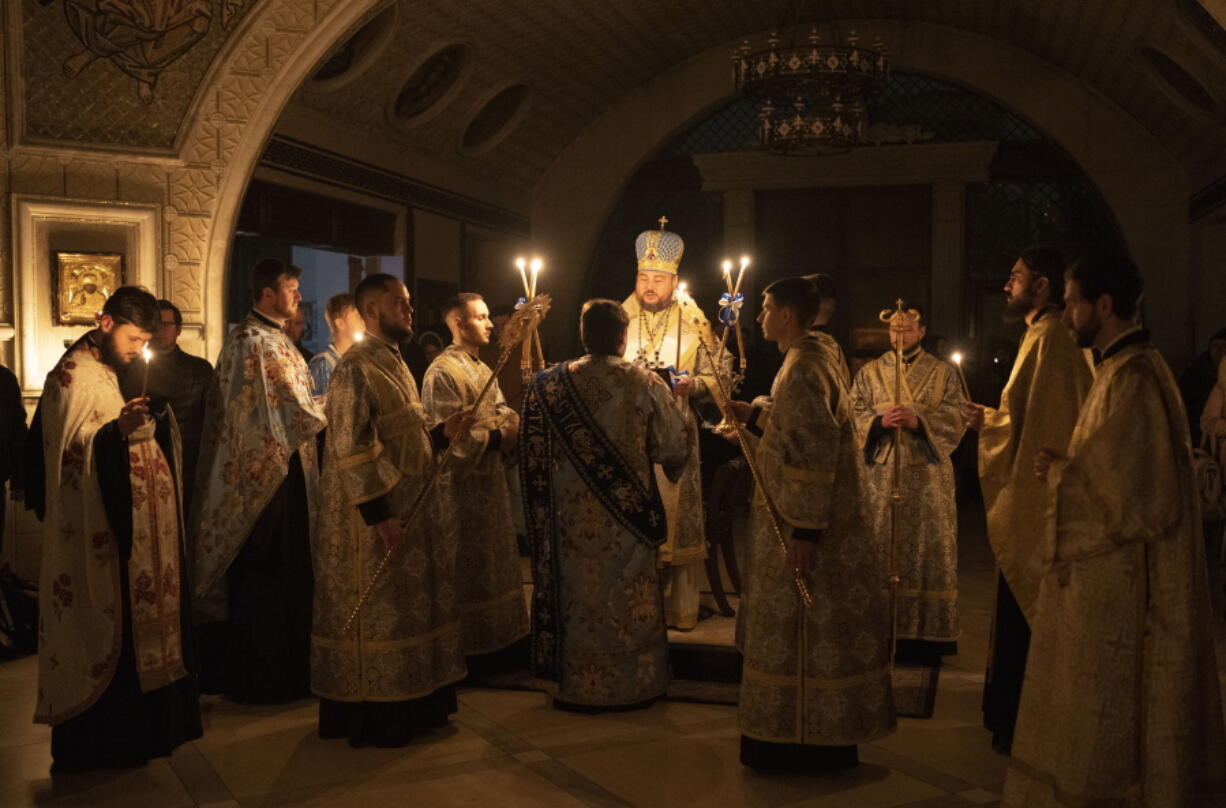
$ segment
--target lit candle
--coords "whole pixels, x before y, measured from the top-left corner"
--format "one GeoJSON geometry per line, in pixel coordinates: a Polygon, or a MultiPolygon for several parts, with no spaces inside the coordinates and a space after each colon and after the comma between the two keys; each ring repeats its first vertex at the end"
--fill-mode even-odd
{"type": "Polygon", "coordinates": [[[144,359],[144,367],[141,393],[140,397],[143,398],[146,396],[149,370],[149,365],[153,357],[152,353],[148,347],[142,348],[142,355],[144,359]]]}
{"type": "Polygon", "coordinates": [[[365,335],[363,331],[353,333],[353,338],[355,342],[361,342],[365,339],[365,335]]]}
{"type": "Polygon", "coordinates": [[[971,396],[962,366],[963,355],[959,352],[955,352],[951,355],[951,359],[957,368],[958,373],[964,393],[968,402],[971,401],[971,396]]]}
{"type": "Polygon", "coordinates": [[[687,286],[685,282],[680,282],[677,291],[676,300],[678,312],[677,339],[676,350],[676,358],[674,366],[675,370],[679,373],[681,369],[680,364],[682,336],[683,309],[687,286]]]}
{"type": "Polygon", "coordinates": [[[731,260],[725,259],[722,264],[722,269],[730,300],[734,292],[734,288],[731,273],[733,264],[731,260]]]}
{"type": "Polygon", "coordinates": [[[531,292],[526,273],[527,262],[522,256],[515,259],[515,265],[520,273],[524,289],[525,299],[531,299],[531,292]]]}
{"type": "Polygon", "coordinates": [[[740,265],[735,286],[733,292],[733,294],[739,293],[743,279],[745,270],[750,263],[750,257],[747,255],[743,255],[740,259],[740,265]]]}
{"type": "Polygon", "coordinates": [[[544,264],[538,256],[532,259],[530,266],[531,275],[529,299],[536,297],[537,280],[539,272],[544,264]]]}

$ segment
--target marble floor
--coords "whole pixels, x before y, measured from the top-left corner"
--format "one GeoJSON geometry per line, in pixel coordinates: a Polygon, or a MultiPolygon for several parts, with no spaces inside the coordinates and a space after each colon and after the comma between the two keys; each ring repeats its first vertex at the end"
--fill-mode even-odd
{"type": "MultiPolygon", "coordinates": [[[[0,805],[9,808],[49,805],[148,808],[263,806],[569,806],[788,806],[948,808],[998,804],[1007,759],[992,752],[979,712],[993,578],[991,559],[979,528],[972,523],[963,530],[960,567],[963,634],[959,650],[943,670],[933,719],[901,719],[897,734],[861,747],[861,767],[848,773],[820,776],[762,776],[739,765],[735,707],[666,700],[637,713],[589,717],[551,711],[540,692],[462,689],[459,710],[450,725],[400,750],[352,749],[343,741],[321,741],[316,735],[316,705],[312,700],[274,708],[241,708],[215,696],[203,699],[205,737],[140,770],[49,777],[49,729],[31,724],[37,663],[33,657],[0,665],[0,805]]],[[[1226,663],[1226,624],[1218,623],[1219,658],[1226,663]]],[[[699,629],[713,638],[726,633],[728,624],[712,623],[699,629]]],[[[1216,589],[1221,593],[1221,569],[1215,565],[1216,589]]],[[[701,633],[678,639],[697,641],[701,633]]]]}

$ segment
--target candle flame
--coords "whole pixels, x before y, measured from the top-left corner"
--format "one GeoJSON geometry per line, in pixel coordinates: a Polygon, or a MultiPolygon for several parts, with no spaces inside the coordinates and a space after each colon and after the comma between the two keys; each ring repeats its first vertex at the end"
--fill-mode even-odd
{"type": "Polygon", "coordinates": [[[728,274],[731,272],[733,265],[732,261],[725,259],[722,263],[722,270],[724,274],[728,274]]]}
{"type": "Polygon", "coordinates": [[[360,331],[353,334],[353,338],[355,342],[362,342],[365,338],[365,333],[360,331]]]}
{"type": "Polygon", "coordinates": [[[530,267],[533,272],[539,272],[543,265],[543,261],[538,257],[534,257],[531,262],[530,267]]]}
{"type": "Polygon", "coordinates": [[[951,356],[951,360],[956,364],[960,365],[963,359],[963,355],[959,352],[954,352],[951,356]]]}
{"type": "Polygon", "coordinates": [[[153,355],[149,348],[145,346],[141,352],[145,362],[147,363],[151,361],[153,355]]]}
{"type": "Polygon", "coordinates": [[[750,256],[746,255],[742,255],[740,259],[740,264],[742,270],[748,266],[751,261],[750,256]]]}
{"type": "Polygon", "coordinates": [[[526,268],[527,264],[526,260],[522,256],[515,259],[515,265],[521,272],[526,268]]]}

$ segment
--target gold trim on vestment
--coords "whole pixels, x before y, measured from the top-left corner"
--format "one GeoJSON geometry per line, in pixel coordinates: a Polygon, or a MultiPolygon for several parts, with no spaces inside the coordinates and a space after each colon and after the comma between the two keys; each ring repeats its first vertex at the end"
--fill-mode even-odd
{"type": "MultiPolygon", "coordinates": [[[[846,689],[875,683],[883,677],[887,679],[891,676],[889,666],[884,666],[855,676],[833,679],[806,676],[803,678],[804,686],[832,690],[846,689]]],[[[771,685],[780,686],[796,686],[801,677],[797,674],[785,676],[759,671],[747,666],[743,666],[742,679],[749,679],[771,685]]]]}
{"type": "Polygon", "coordinates": [[[652,271],[668,273],[676,275],[678,271],[679,261],[670,261],[662,259],[643,259],[638,262],[638,271],[652,271]]]}
{"type": "Polygon", "coordinates": [[[370,461],[376,460],[383,452],[383,446],[382,442],[377,442],[373,447],[360,453],[337,459],[336,464],[337,468],[342,470],[349,469],[370,461]]]}
{"type": "Polygon", "coordinates": [[[460,621],[456,620],[435,629],[427,634],[399,640],[371,640],[363,638],[349,639],[335,639],[312,633],[312,642],[323,648],[346,651],[357,651],[360,646],[363,651],[378,652],[394,651],[421,645],[437,640],[441,635],[451,632],[459,633],[460,621]]]}
{"type": "Polygon", "coordinates": [[[902,596],[932,600],[952,601],[957,599],[958,590],[936,590],[902,589],[897,589],[897,595],[902,596]]]}
{"type": "Polygon", "coordinates": [[[327,693],[312,686],[312,693],[318,697],[345,703],[359,703],[363,702],[382,703],[394,703],[413,700],[429,696],[441,689],[462,681],[468,676],[466,670],[461,674],[444,680],[438,684],[426,689],[392,697],[384,696],[375,696],[366,692],[364,682],[358,695],[340,695],[327,693]]]}
{"type": "Polygon", "coordinates": [[[780,466],[783,477],[789,480],[819,484],[834,484],[836,477],[834,472],[817,471],[797,468],[782,464],[780,466]]]}

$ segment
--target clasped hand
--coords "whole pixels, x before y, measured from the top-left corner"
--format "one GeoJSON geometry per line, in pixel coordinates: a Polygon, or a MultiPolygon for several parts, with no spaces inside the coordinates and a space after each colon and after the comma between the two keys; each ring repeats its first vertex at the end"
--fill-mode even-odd
{"type": "Polygon", "coordinates": [[[143,426],[149,418],[148,397],[139,397],[130,400],[123,406],[117,420],[118,427],[122,435],[126,438],[133,432],[143,426]]]}
{"type": "Polygon", "coordinates": [[[1046,481],[1051,467],[1056,461],[1065,459],[1065,456],[1053,449],[1045,447],[1037,452],[1033,461],[1033,465],[1035,476],[1044,481],[1046,481]]]}
{"type": "Polygon", "coordinates": [[[459,411],[445,418],[443,432],[445,437],[451,442],[462,438],[468,434],[475,422],[475,414],[471,411],[459,411]]]}
{"type": "Polygon", "coordinates": [[[918,428],[918,419],[915,412],[911,408],[901,405],[895,405],[886,411],[882,417],[882,425],[887,428],[902,427],[913,430],[918,428]]]}

